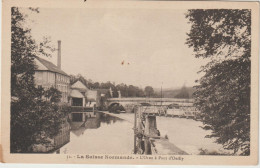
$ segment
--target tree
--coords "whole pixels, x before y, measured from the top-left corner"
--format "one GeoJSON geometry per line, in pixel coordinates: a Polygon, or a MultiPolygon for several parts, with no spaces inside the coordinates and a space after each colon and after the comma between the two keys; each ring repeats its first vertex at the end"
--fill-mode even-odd
{"type": "Polygon", "coordinates": [[[30,90],[35,90],[34,83],[34,76],[33,78],[35,66],[34,63],[34,51],[35,51],[37,47],[34,40],[32,38],[30,34],[30,30],[23,27],[23,24],[25,19],[24,17],[17,8],[12,8],[11,29],[11,96],[13,97],[17,97],[25,95],[30,95],[30,90]]]}
{"type": "Polygon", "coordinates": [[[122,83],[117,85],[116,84],[116,88],[119,92],[120,91],[122,97],[128,97],[128,89],[127,85],[126,85],[122,83]]]}
{"type": "Polygon", "coordinates": [[[189,97],[189,93],[187,87],[184,85],[179,92],[175,97],[175,98],[179,98],[188,99],[189,97]]]}
{"type": "Polygon", "coordinates": [[[196,58],[208,58],[209,62],[200,70],[205,74],[199,81],[194,94],[196,107],[201,111],[203,117],[204,129],[208,129],[212,130],[212,134],[207,137],[216,137],[216,142],[222,144],[227,149],[233,150],[235,154],[246,155],[250,155],[250,99],[251,51],[251,14],[250,10],[208,9],[210,10],[195,9],[197,10],[189,10],[186,16],[191,24],[191,29],[188,35],[187,42],[188,46],[193,48],[196,58]]]}
{"type": "Polygon", "coordinates": [[[109,89],[111,88],[113,93],[113,97],[117,97],[119,96],[118,91],[120,91],[122,97],[144,97],[144,91],[138,87],[136,86],[131,85],[127,86],[127,85],[123,83],[117,85],[116,86],[114,82],[110,82],[110,81],[103,83],[95,82],[90,79],[87,79],[80,74],[76,75],[78,76],[72,75],[70,75],[70,84],[74,84],[76,81],[80,81],[84,84],[90,89],[109,89]]]}
{"type": "Polygon", "coordinates": [[[95,82],[93,85],[94,90],[95,89],[98,89],[100,86],[99,82],[95,82]]]}
{"type": "Polygon", "coordinates": [[[144,91],[146,96],[148,97],[152,97],[154,94],[154,89],[150,86],[146,86],[144,91]]]}
{"type": "Polygon", "coordinates": [[[76,76],[74,75],[70,75],[70,83],[71,85],[78,81],[82,82],[84,85],[89,87],[91,87],[87,85],[90,85],[87,83],[89,83],[86,78],[81,75],[82,74],[77,74],[76,76]]]}
{"type": "MultiPolygon", "coordinates": [[[[42,144],[51,143],[48,139],[56,135],[59,130],[64,114],[58,110],[58,105],[42,99],[44,95],[44,90],[41,88],[35,88],[34,75],[35,70],[34,57],[38,55],[38,54],[45,55],[44,47],[46,41],[37,45],[35,41],[32,37],[29,28],[26,28],[25,21],[26,20],[25,15],[20,12],[19,8],[13,7],[11,10],[11,122],[10,145],[10,149],[12,153],[17,152],[32,152],[30,147],[34,144],[42,144]]],[[[36,8],[34,11],[38,11],[36,8]]]]}
{"type": "Polygon", "coordinates": [[[137,95],[137,88],[135,86],[131,85],[129,85],[128,90],[128,97],[136,97],[137,95]]]}
{"type": "Polygon", "coordinates": [[[137,86],[137,91],[136,96],[139,97],[144,97],[145,95],[143,90],[138,87],[137,86]]]}
{"type": "Polygon", "coordinates": [[[56,103],[60,102],[60,100],[62,96],[62,94],[58,89],[51,87],[51,88],[45,91],[44,94],[44,95],[47,99],[49,101],[52,103],[56,103]]]}

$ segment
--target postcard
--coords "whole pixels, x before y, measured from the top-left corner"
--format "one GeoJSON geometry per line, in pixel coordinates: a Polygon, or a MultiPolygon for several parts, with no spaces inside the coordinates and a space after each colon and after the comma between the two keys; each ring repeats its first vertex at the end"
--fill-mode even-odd
{"type": "Polygon", "coordinates": [[[258,165],[258,126],[258,103],[259,75],[258,71],[259,51],[259,2],[228,2],[170,1],[76,0],[36,0],[9,1],[3,0],[2,52],[1,137],[1,163],[63,163],[104,164],[193,165],[258,165]]]}

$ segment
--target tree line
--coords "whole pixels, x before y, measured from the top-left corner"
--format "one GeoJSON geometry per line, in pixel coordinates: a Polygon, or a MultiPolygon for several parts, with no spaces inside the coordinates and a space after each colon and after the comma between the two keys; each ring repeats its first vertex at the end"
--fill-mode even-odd
{"type": "Polygon", "coordinates": [[[80,81],[89,89],[111,89],[112,91],[113,96],[111,97],[118,97],[119,95],[118,91],[120,91],[121,96],[124,97],[160,97],[154,90],[152,86],[147,86],[143,89],[137,86],[124,84],[125,83],[117,84],[117,86],[114,82],[110,82],[110,81],[103,83],[105,82],[100,83],[98,82],[94,82],[90,79],[88,79],[80,74],[76,75],[70,75],[70,83],[71,85],[75,83],[76,81],[80,81]]]}

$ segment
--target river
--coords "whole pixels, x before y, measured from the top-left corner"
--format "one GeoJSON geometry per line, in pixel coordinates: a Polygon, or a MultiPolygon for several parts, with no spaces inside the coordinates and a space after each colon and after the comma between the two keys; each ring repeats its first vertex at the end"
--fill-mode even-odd
{"type": "MultiPolygon", "coordinates": [[[[134,142],[133,123],[129,121],[133,120],[134,114],[125,114],[121,113],[119,117],[125,118],[129,118],[129,120],[125,120],[106,114],[101,115],[100,117],[92,118],[88,119],[85,126],[79,126],[84,123],[76,122],[71,123],[70,142],[61,148],[60,151],[61,154],[131,154],[133,149],[134,142]]],[[[214,143],[214,139],[204,138],[205,136],[211,132],[201,129],[202,123],[191,119],[179,118],[171,118],[160,116],[162,117],[157,117],[157,126],[162,136],[167,135],[169,139],[169,141],[176,145],[176,146],[190,154],[198,154],[200,148],[207,149],[210,151],[221,151],[223,150],[221,145],[214,143]]]]}

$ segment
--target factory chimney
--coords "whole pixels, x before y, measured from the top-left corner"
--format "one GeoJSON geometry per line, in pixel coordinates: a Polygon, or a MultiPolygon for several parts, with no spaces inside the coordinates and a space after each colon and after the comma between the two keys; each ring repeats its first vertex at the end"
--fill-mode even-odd
{"type": "Polygon", "coordinates": [[[62,41],[58,40],[58,50],[57,63],[58,68],[61,69],[61,42],[62,41]]]}

